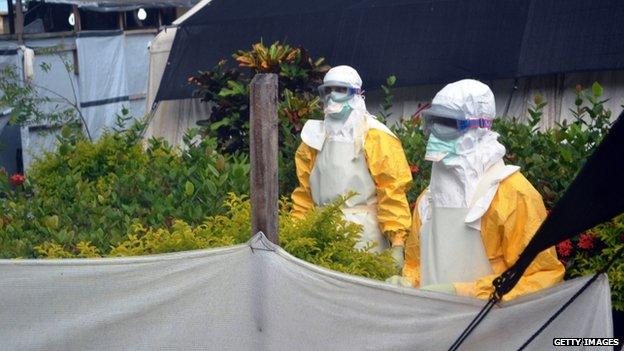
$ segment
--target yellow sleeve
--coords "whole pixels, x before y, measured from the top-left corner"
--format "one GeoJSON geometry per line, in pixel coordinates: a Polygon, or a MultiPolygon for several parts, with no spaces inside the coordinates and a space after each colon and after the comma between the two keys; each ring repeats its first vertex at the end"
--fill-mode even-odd
{"type": "Polygon", "coordinates": [[[308,211],[314,207],[310,189],[309,177],[313,167],[316,156],[316,150],[303,143],[301,143],[296,152],[295,157],[296,173],[299,181],[299,185],[293,192],[291,196],[293,203],[293,208],[292,215],[297,218],[303,218],[308,211]]]}
{"type": "Polygon", "coordinates": [[[412,216],[413,219],[411,229],[405,243],[405,261],[402,273],[403,277],[409,280],[414,288],[420,286],[420,258],[419,235],[421,223],[418,210],[419,204],[426,190],[418,197],[412,216]]]}
{"type": "MultiPolygon", "coordinates": [[[[481,278],[473,283],[458,283],[454,284],[459,295],[470,295],[485,299],[489,298],[493,290],[492,282],[500,273],[514,264],[537,230],[546,217],[547,213],[541,196],[526,179],[519,172],[502,182],[488,211],[482,220],[482,236],[495,273],[481,278]],[[500,246],[497,250],[493,246],[500,246]]],[[[503,301],[511,300],[519,296],[537,291],[554,285],[563,280],[565,269],[563,265],[557,258],[555,247],[551,247],[538,254],[514,288],[503,297],[503,301]]]]}
{"type": "Polygon", "coordinates": [[[383,131],[375,129],[370,129],[365,137],[364,150],[369,170],[375,183],[378,205],[378,220],[380,224],[380,229],[392,244],[392,246],[403,245],[411,224],[411,218],[406,195],[406,191],[412,180],[411,173],[400,141],[395,137],[383,131]]]}

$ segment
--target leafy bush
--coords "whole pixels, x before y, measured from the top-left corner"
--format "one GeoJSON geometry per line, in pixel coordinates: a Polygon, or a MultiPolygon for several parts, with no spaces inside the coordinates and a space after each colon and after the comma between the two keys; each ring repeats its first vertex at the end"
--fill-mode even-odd
{"type": "Polygon", "coordinates": [[[0,257],[37,257],[33,247],[41,243],[52,240],[58,244],[73,247],[81,241],[92,243],[99,250],[104,252],[124,238],[133,222],[150,228],[171,227],[176,218],[195,224],[201,223],[206,216],[223,212],[221,204],[228,192],[247,193],[249,184],[249,165],[246,156],[219,154],[215,139],[206,139],[194,143],[192,132],[184,137],[188,147],[180,153],[161,140],[152,138],[145,149],[139,136],[140,125],[127,131],[107,134],[94,143],[78,137],[67,129],[63,129],[58,153],[49,153],[35,163],[27,178],[21,185],[13,186],[4,181],[0,183],[0,210],[3,215],[0,225],[0,257]]]}
{"type": "MultiPolygon", "coordinates": [[[[575,107],[571,109],[572,123],[562,123],[547,131],[541,131],[538,126],[542,116],[542,110],[547,104],[540,96],[536,96],[530,109],[528,124],[522,124],[509,120],[498,120],[494,127],[501,135],[500,141],[507,147],[506,161],[521,166],[522,171],[542,195],[548,209],[552,208],[563,194],[587,159],[595,150],[611,126],[611,111],[604,109],[603,103],[607,101],[603,96],[603,88],[595,82],[589,90],[576,86],[575,107]]],[[[610,222],[602,224],[586,232],[576,236],[557,245],[557,249],[560,260],[567,266],[566,278],[592,274],[602,269],[620,247],[624,246],[624,216],[619,216],[610,222]]],[[[624,260],[621,256],[608,271],[612,294],[613,308],[624,312],[624,260]]]]}
{"type": "MultiPolygon", "coordinates": [[[[35,248],[39,257],[54,258],[117,256],[128,256],[163,253],[223,246],[243,243],[249,240],[251,229],[250,203],[247,197],[230,194],[224,203],[226,213],[207,217],[203,223],[194,227],[181,220],[175,220],[171,228],[147,228],[138,222],[133,224],[127,237],[109,250],[103,251],[86,240],[79,242],[74,246],[61,245],[53,241],[43,243],[35,248]]],[[[331,205],[313,212],[304,220],[297,220],[290,216],[290,204],[287,200],[282,201],[279,219],[280,223],[280,243],[283,248],[295,256],[312,263],[338,271],[382,280],[397,273],[392,258],[387,250],[380,254],[369,251],[370,247],[359,250],[355,248],[361,229],[359,225],[343,220],[340,208],[345,199],[339,199],[331,205]]]]}
{"type": "MultiPolygon", "coordinates": [[[[620,216],[610,222],[605,223],[577,236],[571,240],[567,240],[557,245],[557,250],[560,258],[567,267],[566,276],[569,278],[582,276],[592,274],[603,268],[615,256],[616,252],[624,246],[624,216],[620,216]]],[[[624,311],[624,261],[620,251],[620,255],[615,261],[607,272],[611,289],[613,308],[620,311],[624,311]]]]}
{"type": "Polygon", "coordinates": [[[607,100],[602,100],[602,89],[598,83],[594,83],[591,91],[584,90],[577,86],[575,107],[572,111],[572,123],[559,123],[552,129],[545,131],[540,130],[539,125],[542,115],[542,109],[548,104],[539,96],[535,96],[532,106],[529,110],[529,119],[527,124],[517,123],[513,120],[505,119],[498,119],[495,123],[494,129],[502,136],[498,139],[507,147],[506,162],[520,166],[526,176],[536,187],[544,198],[547,207],[551,208],[564,192],[586,160],[594,151],[608,131],[611,125],[611,111],[605,110],[602,104],[607,100]]]}
{"type": "Polygon", "coordinates": [[[240,67],[228,69],[228,62],[224,60],[209,70],[200,72],[195,76],[189,78],[189,83],[196,85],[195,96],[212,105],[210,118],[203,122],[203,135],[216,137],[220,149],[227,153],[249,150],[249,83],[256,73],[276,73],[279,77],[278,97],[279,137],[279,188],[281,194],[288,195],[298,185],[294,171],[294,154],[300,142],[299,132],[307,119],[320,119],[322,115],[316,89],[329,67],[325,63],[323,58],[313,59],[303,47],[295,48],[276,42],[267,48],[262,42],[253,45],[250,51],[239,51],[233,55],[240,67]]]}

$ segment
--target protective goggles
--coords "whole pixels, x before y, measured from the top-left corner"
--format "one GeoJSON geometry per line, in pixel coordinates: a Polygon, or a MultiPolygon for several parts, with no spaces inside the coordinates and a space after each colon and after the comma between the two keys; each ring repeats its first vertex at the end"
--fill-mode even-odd
{"type": "Polygon", "coordinates": [[[450,140],[455,139],[464,134],[467,130],[481,128],[491,129],[493,120],[488,118],[458,119],[428,115],[423,115],[424,123],[424,132],[427,137],[431,134],[442,140],[450,140]]]}
{"type": "Polygon", "coordinates": [[[357,88],[350,87],[343,84],[339,83],[328,82],[318,87],[319,95],[323,101],[327,101],[330,96],[337,102],[341,102],[350,99],[353,95],[361,93],[361,89],[357,88]]]}

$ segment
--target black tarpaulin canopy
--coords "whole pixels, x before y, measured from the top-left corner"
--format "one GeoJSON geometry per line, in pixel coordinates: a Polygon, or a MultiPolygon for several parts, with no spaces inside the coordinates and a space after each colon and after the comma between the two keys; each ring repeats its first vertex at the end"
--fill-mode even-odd
{"type": "Polygon", "coordinates": [[[156,101],[190,98],[194,88],[187,83],[188,76],[209,68],[238,50],[249,48],[262,39],[267,45],[277,40],[308,49],[314,57],[324,56],[331,65],[346,64],[354,66],[364,79],[364,87],[378,87],[391,74],[397,75],[399,86],[445,83],[465,78],[486,80],[512,78],[564,72],[624,69],[624,29],[619,20],[624,17],[624,0],[514,0],[494,1],[472,0],[370,0],[366,1],[304,0],[239,1],[217,0],[203,0],[190,15],[181,20],[157,96],[156,101]]]}

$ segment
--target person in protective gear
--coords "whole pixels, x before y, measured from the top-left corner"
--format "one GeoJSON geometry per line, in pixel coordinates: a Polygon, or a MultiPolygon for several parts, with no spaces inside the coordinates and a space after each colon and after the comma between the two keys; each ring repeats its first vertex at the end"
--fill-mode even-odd
{"type": "MultiPolygon", "coordinates": [[[[476,80],[463,80],[447,85],[433,98],[431,108],[423,113],[425,133],[428,137],[425,159],[433,162],[429,187],[419,196],[414,210],[412,230],[406,242],[406,257],[402,278],[422,289],[488,299],[493,291],[492,281],[516,261],[547,215],[541,195],[519,171],[519,167],[504,164],[505,147],[497,141],[498,134],[490,130],[495,114],[494,95],[488,86],[476,80]]],[[[557,258],[555,248],[551,247],[538,255],[514,289],[502,298],[507,300],[554,285],[563,279],[564,267],[557,258]]]]}
{"type": "Polygon", "coordinates": [[[412,178],[400,140],[383,124],[368,113],[361,92],[362,81],[356,70],[348,66],[337,66],[328,71],[318,91],[324,106],[325,120],[308,120],[301,131],[302,142],[296,152],[295,161],[299,185],[292,194],[294,217],[303,218],[310,209],[327,205],[338,197],[353,192],[358,193],[347,200],[343,208],[344,219],[363,225],[363,230],[358,247],[363,248],[369,243],[377,244],[372,250],[378,252],[390,246],[397,268],[402,269],[404,257],[404,242],[411,224],[411,217],[406,195],[406,189],[412,178]]]}

